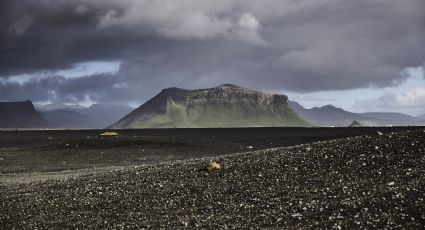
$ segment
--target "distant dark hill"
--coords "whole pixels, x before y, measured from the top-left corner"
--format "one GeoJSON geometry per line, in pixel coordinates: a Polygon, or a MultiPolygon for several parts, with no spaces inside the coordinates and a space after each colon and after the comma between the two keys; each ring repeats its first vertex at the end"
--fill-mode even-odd
{"type": "Polygon", "coordinates": [[[53,126],[47,122],[35,109],[31,101],[25,101],[23,102],[0,102],[0,128],[45,128],[53,126]]]}
{"type": "Polygon", "coordinates": [[[41,105],[43,106],[37,105],[38,109],[44,118],[48,121],[54,124],[58,128],[104,128],[108,126],[133,110],[130,106],[123,105],[101,104],[97,103],[99,104],[94,104],[88,108],[76,105],[55,104],[41,105]]]}
{"type": "Polygon", "coordinates": [[[335,107],[331,105],[327,105],[322,107],[315,107],[310,109],[306,109],[296,102],[292,101],[289,101],[289,107],[293,109],[298,115],[307,121],[315,125],[320,126],[330,126],[345,127],[350,125],[353,121],[357,121],[364,126],[392,126],[425,125],[425,121],[421,120],[417,117],[413,117],[402,113],[386,112],[360,113],[354,113],[346,111],[340,108],[335,107]]]}
{"type": "Polygon", "coordinates": [[[178,88],[170,88],[162,90],[159,94],[111,126],[113,128],[166,128],[215,127],[254,127],[258,126],[265,127],[298,126],[311,126],[302,119],[288,107],[286,95],[274,94],[265,93],[228,84],[213,88],[193,90],[186,90],[178,88]]]}
{"type": "Polygon", "coordinates": [[[348,126],[351,127],[362,127],[365,126],[360,123],[361,122],[355,121],[354,121],[348,126]]]}

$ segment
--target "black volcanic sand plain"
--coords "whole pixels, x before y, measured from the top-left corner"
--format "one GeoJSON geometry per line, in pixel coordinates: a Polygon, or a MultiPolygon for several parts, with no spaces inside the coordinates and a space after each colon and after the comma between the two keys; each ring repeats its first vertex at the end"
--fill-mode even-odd
{"type": "Polygon", "coordinates": [[[101,138],[98,136],[106,130],[34,130],[0,131],[0,182],[4,181],[7,175],[17,177],[19,173],[50,172],[61,172],[65,170],[86,169],[159,163],[163,162],[228,154],[279,147],[283,147],[326,140],[363,135],[373,135],[378,131],[385,133],[406,130],[422,129],[418,127],[389,127],[385,128],[367,127],[363,128],[257,128],[201,129],[151,129],[129,130],[116,130],[121,136],[116,138],[101,138]]]}
{"type": "Polygon", "coordinates": [[[125,169],[82,176],[75,178],[24,184],[0,184],[0,228],[83,228],[87,229],[110,228],[227,228],[336,228],[389,228],[422,229],[425,225],[425,130],[413,130],[349,137],[294,146],[265,149],[241,153],[129,167],[125,169]],[[210,172],[205,169],[208,162],[215,160],[221,164],[221,169],[210,172]]]}

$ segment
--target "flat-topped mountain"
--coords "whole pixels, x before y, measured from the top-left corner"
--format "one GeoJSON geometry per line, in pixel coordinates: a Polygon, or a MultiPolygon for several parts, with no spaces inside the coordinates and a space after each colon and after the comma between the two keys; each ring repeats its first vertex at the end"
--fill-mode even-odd
{"type": "Polygon", "coordinates": [[[51,126],[35,109],[31,101],[25,101],[23,102],[0,102],[0,128],[45,128],[51,126]]]}
{"type": "Polygon", "coordinates": [[[164,89],[157,95],[138,108],[133,111],[111,126],[111,128],[180,128],[203,127],[274,127],[297,126],[312,126],[302,119],[288,107],[288,99],[287,95],[266,93],[228,84],[212,88],[192,90],[188,90],[177,88],[172,88],[164,89]]]}

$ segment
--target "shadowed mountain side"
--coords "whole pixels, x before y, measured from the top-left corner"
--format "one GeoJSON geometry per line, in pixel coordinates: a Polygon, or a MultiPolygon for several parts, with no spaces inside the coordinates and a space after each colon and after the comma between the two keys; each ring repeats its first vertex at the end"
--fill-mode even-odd
{"type": "Polygon", "coordinates": [[[361,123],[357,121],[353,121],[349,126],[350,127],[363,127],[363,123],[362,125],[361,123]]]}
{"type": "Polygon", "coordinates": [[[266,93],[227,84],[213,88],[193,90],[186,90],[178,88],[170,88],[162,90],[159,94],[111,126],[111,128],[167,128],[228,127],[274,127],[297,126],[312,126],[302,119],[287,106],[287,95],[272,94],[266,93]]]}
{"type": "Polygon", "coordinates": [[[47,128],[53,126],[47,122],[35,109],[31,101],[25,101],[23,102],[0,102],[0,128],[47,128]]]}

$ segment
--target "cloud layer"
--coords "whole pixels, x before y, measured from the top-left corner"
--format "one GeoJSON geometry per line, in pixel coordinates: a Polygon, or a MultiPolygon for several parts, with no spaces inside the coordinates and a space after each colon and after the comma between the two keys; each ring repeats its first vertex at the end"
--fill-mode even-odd
{"type": "Polygon", "coordinates": [[[381,87],[397,84],[406,78],[400,72],[407,67],[424,65],[425,56],[425,2],[421,0],[271,0],[257,1],[235,0],[71,0],[33,0],[19,1],[7,0],[0,3],[0,77],[5,78],[18,74],[69,68],[76,64],[91,61],[122,61],[121,70],[115,76],[103,75],[86,76],[79,79],[68,79],[58,76],[34,80],[25,84],[0,81],[0,98],[5,101],[25,97],[35,100],[55,97],[59,100],[75,100],[88,97],[100,101],[113,100],[120,101],[145,99],[160,89],[169,86],[177,86],[189,88],[205,87],[228,82],[254,88],[305,92],[350,89],[372,86],[381,87]]]}
{"type": "Polygon", "coordinates": [[[383,93],[375,98],[361,99],[356,100],[352,108],[359,109],[365,111],[401,111],[416,115],[425,113],[425,67],[418,67],[416,68],[409,68],[402,73],[407,76],[408,80],[404,82],[397,87],[387,88],[383,90],[383,93]]]}

